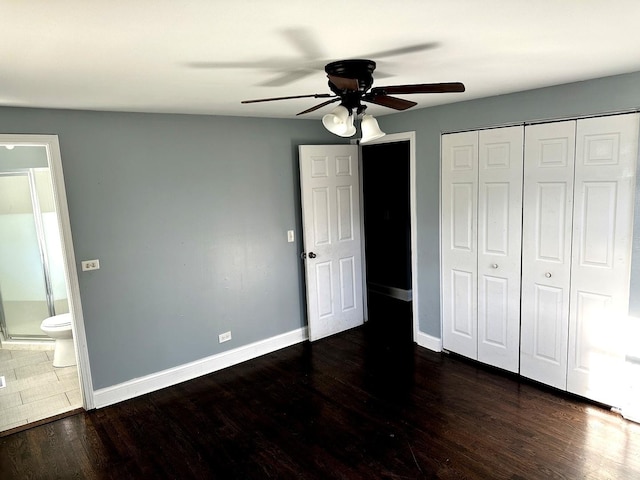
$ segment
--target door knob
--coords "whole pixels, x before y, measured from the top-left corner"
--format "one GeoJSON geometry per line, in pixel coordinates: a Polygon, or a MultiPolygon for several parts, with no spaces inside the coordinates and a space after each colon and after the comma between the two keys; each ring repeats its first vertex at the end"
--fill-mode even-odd
{"type": "Polygon", "coordinates": [[[308,257],[312,259],[316,258],[318,256],[315,253],[311,252],[309,252],[308,257]]]}
{"type": "Polygon", "coordinates": [[[492,268],[496,269],[498,268],[498,264],[494,264],[496,263],[492,264],[492,268]]]}
{"type": "Polygon", "coordinates": [[[551,278],[552,274],[550,272],[546,272],[545,275],[546,278],[551,278]]]}

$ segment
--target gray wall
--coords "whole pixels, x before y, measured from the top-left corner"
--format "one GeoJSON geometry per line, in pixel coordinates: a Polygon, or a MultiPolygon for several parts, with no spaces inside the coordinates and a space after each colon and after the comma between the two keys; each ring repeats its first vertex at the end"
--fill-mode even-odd
{"type": "MultiPolygon", "coordinates": [[[[344,143],[325,131],[318,120],[289,120],[0,108],[0,133],[55,134],[59,136],[77,262],[99,257],[102,269],[94,272],[78,272],[94,387],[106,387],[302,327],[305,323],[303,278],[298,255],[301,243],[297,158],[297,144],[344,143]],[[231,329],[233,341],[220,345],[217,341],[218,334],[231,329]],[[286,243],[286,229],[296,229],[297,243],[286,243]]],[[[640,73],[407,112],[379,118],[382,129],[388,132],[416,131],[417,150],[420,331],[440,338],[439,241],[439,153],[441,132],[480,128],[524,121],[578,116],[640,107],[640,73]]],[[[634,283],[640,276],[640,265],[634,259],[634,283]]],[[[635,234],[636,248],[640,245],[640,234],[635,234]]]]}
{"type": "Polygon", "coordinates": [[[94,388],[102,388],[300,328],[305,324],[300,254],[301,244],[297,158],[298,143],[336,143],[334,136],[326,132],[318,121],[64,111],[4,108],[0,110],[0,133],[55,134],[59,136],[75,251],[77,261],[99,258],[102,266],[97,272],[78,272],[94,388]],[[230,330],[234,339],[219,345],[218,334],[230,330]],[[287,229],[296,229],[296,243],[287,243],[287,229]]]}
{"type": "MultiPolygon", "coordinates": [[[[549,119],[567,118],[640,108],[640,72],[629,74],[465,102],[407,112],[381,117],[379,121],[381,128],[388,133],[408,131],[416,131],[417,161],[417,192],[419,263],[418,275],[420,310],[420,330],[435,337],[440,338],[439,242],[439,158],[441,133],[549,119]]],[[[632,269],[632,286],[640,285],[640,258],[635,256],[632,269]]],[[[632,307],[638,309],[640,302],[640,292],[633,287],[631,299],[632,307]]],[[[640,250],[640,234],[637,223],[634,238],[634,251],[640,250]]]]}

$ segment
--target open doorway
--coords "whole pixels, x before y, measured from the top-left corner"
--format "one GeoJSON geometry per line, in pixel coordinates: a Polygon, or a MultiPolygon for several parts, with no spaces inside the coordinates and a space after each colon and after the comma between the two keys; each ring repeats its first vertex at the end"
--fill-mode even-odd
{"type": "Polygon", "coordinates": [[[0,271],[0,436],[93,406],[91,386],[77,275],[57,137],[48,135],[0,135],[0,239],[0,257],[2,261],[0,271]]]}
{"type": "Polygon", "coordinates": [[[414,214],[412,180],[413,135],[405,134],[385,136],[381,141],[361,146],[363,223],[365,259],[367,314],[368,328],[376,338],[393,347],[402,348],[413,343],[417,326],[417,316],[414,310],[414,284],[415,280],[413,246],[412,218],[414,214]]]}

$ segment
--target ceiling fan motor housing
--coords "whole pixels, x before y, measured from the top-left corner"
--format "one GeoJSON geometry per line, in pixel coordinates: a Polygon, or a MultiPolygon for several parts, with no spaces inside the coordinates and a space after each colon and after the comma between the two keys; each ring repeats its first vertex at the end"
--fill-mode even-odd
{"type": "Polygon", "coordinates": [[[358,59],[352,59],[350,60],[341,60],[330,63],[325,66],[325,71],[327,74],[345,78],[353,78],[358,79],[360,85],[368,89],[373,82],[372,74],[376,67],[376,63],[372,60],[358,59]]]}
{"type": "Polygon", "coordinates": [[[362,59],[353,59],[349,60],[341,60],[330,63],[325,66],[325,72],[329,75],[349,79],[355,79],[358,83],[358,90],[349,90],[341,89],[330,81],[328,84],[330,89],[337,95],[341,97],[341,104],[350,109],[357,109],[359,114],[363,108],[360,101],[363,93],[370,89],[373,83],[373,78],[372,74],[376,67],[376,63],[374,61],[362,59]]]}

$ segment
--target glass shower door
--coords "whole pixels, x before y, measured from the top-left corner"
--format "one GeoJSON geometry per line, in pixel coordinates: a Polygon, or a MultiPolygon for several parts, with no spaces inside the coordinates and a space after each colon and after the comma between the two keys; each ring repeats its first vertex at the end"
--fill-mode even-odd
{"type": "Polygon", "coordinates": [[[48,292],[44,264],[44,252],[39,233],[39,212],[34,212],[33,183],[33,179],[29,172],[15,173],[0,175],[0,316],[5,336],[12,339],[21,338],[46,337],[40,329],[40,324],[51,312],[51,298],[48,292]]]}

